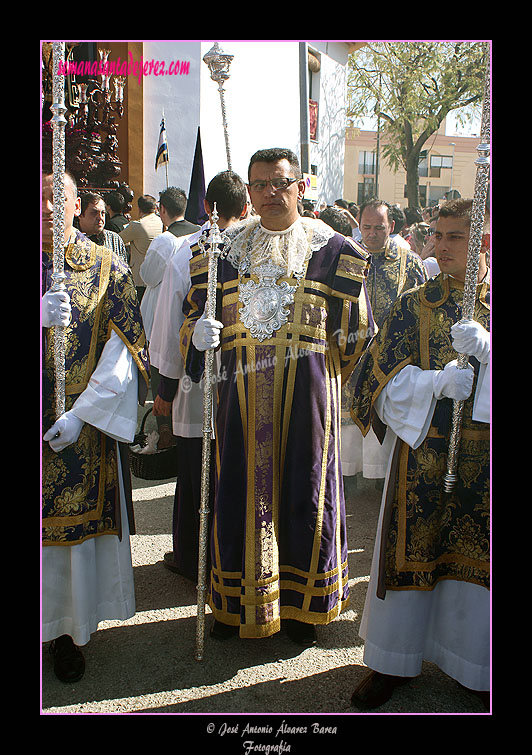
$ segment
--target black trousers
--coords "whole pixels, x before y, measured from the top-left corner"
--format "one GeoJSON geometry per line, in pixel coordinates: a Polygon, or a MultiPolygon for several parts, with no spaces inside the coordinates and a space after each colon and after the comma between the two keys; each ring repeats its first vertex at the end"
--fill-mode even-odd
{"type": "MultiPolygon", "coordinates": [[[[175,563],[181,573],[189,579],[196,582],[198,574],[199,533],[200,516],[199,512],[201,501],[201,482],[202,438],[189,438],[177,437],[177,479],[173,511],[173,550],[175,563]]],[[[210,527],[212,520],[214,493],[214,441],[211,450],[211,471],[209,491],[209,544],[210,542],[210,527]]],[[[210,556],[208,556],[207,569],[207,575],[210,570],[210,556]]]]}

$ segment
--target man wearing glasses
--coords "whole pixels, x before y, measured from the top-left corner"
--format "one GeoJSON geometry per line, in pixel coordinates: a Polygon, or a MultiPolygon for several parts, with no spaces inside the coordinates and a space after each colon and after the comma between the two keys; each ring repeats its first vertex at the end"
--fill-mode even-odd
{"type": "Polygon", "coordinates": [[[217,473],[211,544],[211,582],[209,603],[216,619],[210,634],[220,640],[235,634],[249,638],[267,637],[285,628],[292,640],[306,647],[317,643],[315,624],[326,625],[337,617],[348,599],[346,522],[340,458],[340,390],[373,334],[373,321],[365,288],[367,256],[359,246],[320,221],[300,216],[297,205],[305,189],[296,155],[288,149],[259,150],[251,159],[248,174],[250,196],[256,215],[227,229],[222,258],[218,264],[218,302],[216,320],[203,316],[208,262],[200,252],[191,258],[191,289],[184,306],[185,321],[181,330],[182,351],[187,372],[196,383],[203,373],[205,349],[219,349],[221,362],[217,383],[216,445],[217,473]]]}

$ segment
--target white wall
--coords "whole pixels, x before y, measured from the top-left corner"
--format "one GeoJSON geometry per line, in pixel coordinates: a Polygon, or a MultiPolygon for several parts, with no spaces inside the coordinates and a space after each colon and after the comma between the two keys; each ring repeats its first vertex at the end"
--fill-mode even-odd
{"type": "Polygon", "coordinates": [[[345,143],[346,105],[347,73],[347,47],[337,42],[309,42],[310,48],[321,52],[318,135],[318,141],[311,143],[311,163],[318,165],[318,180],[319,198],[329,204],[343,196],[343,186],[345,143]]]}
{"type": "MultiPolygon", "coordinates": [[[[233,170],[247,181],[247,170],[250,158],[257,150],[272,147],[289,147],[299,156],[300,131],[299,112],[299,56],[297,42],[274,42],[230,41],[218,40],[223,51],[234,55],[230,68],[230,76],[224,87],[232,165],[233,170]]],[[[202,62],[201,81],[201,127],[206,183],[218,172],[227,169],[220,100],[217,84],[211,79],[207,65],[202,62]]],[[[201,57],[213,47],[213,42],[202,42],[201,57]]]]}
{"type": "MultiPolygon", "coordinates": [[[[227,169],[227,164],[218,84],[211,79],[203,57],[213,46],[214,41],[144,41],[144,60],[163,60],[167,66],[173,61],[190,61],[188,76],[144,76],[144,165],[145,191],[156,196],[166,185],[165,168],[161,167],[155,172],[154,165],[163,108],[165,115],[170,162],[168,166],[169,184],[179,186],[188,192],[198,125],[200,125],[206,184],[218,172],[227,169]]],[[[300,112],[299,43],[295,41],[266,41],[218,40],[222,50],[234,56],[224,88],[232,164],[232,168],[246,180],[249,160],[254,151],[270,147],[289,147],[300,157],[300,112]]],[[[343,62],[348,59],[345,46],[339,43],[313,42],[312,46],[323,51],[320,102],[319,144],[312,144],[311,160],[319,166],[321,194],[329,204],[342,195],[343,181],[346,71],[343,62]]]]}
{"type": "Polygon", "coordinates": [[[169,153],[168,174],[169,185],[178,186],[188,193],[196,140],[196,133],[200,117],[200,104],[198,95],[200,83],[200,65],[205,67],[200,55],[201,42],[178,41],[144,41],[143,61],[157,60],[164,61],[167,70],[171,62],[181,61],[190,62],[189,74],[161,76],[148,75],[143,78],[144,92],[144,180],[145,192],[158,198],[159,192],[166,188],[165,166],[161,166],[155,173],[155,164],[162,114],[164,109],[169,153]]]}

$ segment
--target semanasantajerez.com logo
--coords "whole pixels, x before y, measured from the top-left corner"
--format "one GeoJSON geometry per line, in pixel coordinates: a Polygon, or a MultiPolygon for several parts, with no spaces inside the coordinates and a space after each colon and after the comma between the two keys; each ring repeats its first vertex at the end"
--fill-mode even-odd
{"type": "Polygon", "coordinates": [[[122,76],[135,76],[140,80],[141,76],[189,75],[190,61],[172,61],[167,65],[164,61],[148,60],[133,60],[131,52],[128,52],[129,60],[121,60],[119,56],[116,61],[105,60],[93,61],[60,61],[58,68],[59,75],[93,76],[98,75],[109,76],[113,75],[122,76]]]}

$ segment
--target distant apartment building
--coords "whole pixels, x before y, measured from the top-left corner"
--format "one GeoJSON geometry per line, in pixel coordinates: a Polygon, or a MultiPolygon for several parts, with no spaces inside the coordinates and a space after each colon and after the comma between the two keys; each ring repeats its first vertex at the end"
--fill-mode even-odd
{"type": "MultiPolygon", "coordinates": [[[[476,172],[475,160],[478,156],[477,149],[480,140],[478,136],[450,136],[445,134],[446,124],[444,120],[438,132],[429,138],[425,145],[419,165],[419,179],[420,203],[421,207],[437,205],[447,192],[455,190],[463,197],[473,197],[476,172]]],[[[377,184],[377,132],[348,127],[346,131],[344,171],[344,198],[360,205],[367,198],[375,196],[377,192],[379,198],[403,208],[407,206],[406,185],[406,171],[402,168],[395,172],[388,166],[382,152],[383,139],[381,134],[377,184]]]]}

